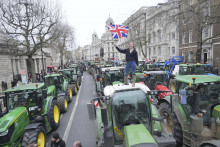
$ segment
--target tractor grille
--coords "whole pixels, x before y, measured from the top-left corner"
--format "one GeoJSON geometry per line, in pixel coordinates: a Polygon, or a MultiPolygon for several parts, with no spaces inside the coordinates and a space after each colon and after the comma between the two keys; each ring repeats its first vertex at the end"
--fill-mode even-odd
{"type": "Polygon", "coordinates": [[[9,128],[8,134],[4,136],[0,136],[0,145],[3,144],[7,143],[8,142],[9,142],[14,130],[14,124],[12,124],[9,128]]]}

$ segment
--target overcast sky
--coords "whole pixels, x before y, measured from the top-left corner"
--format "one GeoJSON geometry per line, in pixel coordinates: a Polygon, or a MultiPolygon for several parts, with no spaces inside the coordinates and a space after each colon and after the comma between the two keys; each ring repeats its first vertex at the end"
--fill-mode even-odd
{"type": "Polygon", "coordinates": [[[128,17],[139,9],[143,6],[154,6],[158,4],[158,3],[165,2],[165,0],[58,0],[62,7],[63,8],[65,17],[69,23],[71,25],[75,28],[76,46],[83,46],[89,44],[91,44],[92,37],[92,33],[95,31],[98,35],[99,39],[101,36],[105,31],[105,23],[110,14],[113,19],[115,24],[120,24],[124,22],[128,17]]]}

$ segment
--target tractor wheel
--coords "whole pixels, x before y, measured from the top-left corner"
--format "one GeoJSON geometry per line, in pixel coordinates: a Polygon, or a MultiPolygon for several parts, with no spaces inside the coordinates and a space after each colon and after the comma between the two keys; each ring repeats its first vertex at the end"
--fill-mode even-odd
{"type": "Polygon", "coordinates": [[[74,85],[73,90],[72,88],[73,94],[73,95],[77,95],[78,89],[77,90],[77,85],[74,85]]]}
{"type": "Polygon", "coordinates": [[[58,105],[59,103],[60,111],[61,113],[65,113],[66,112],[68,107],[68,103],[67,96],[59,96],[57,99],[58,105]]]}
{"type": "Polygon", "coordinates": [[[166,115],[166,123],[164,123],[164,129],[166,133],[172,133],[178,145],[182,145],[183,138],[183,134],[181,126],[177,118],[176,114],[171,112],[171,107],[169,103],[165,102],[164,102],[160,104],[159,107],[158,111],[159,111],[161,117],[164,118],[166,115]]]}
{"type": "Polygon", "coordinates": [[[73,91],[70,85],[69,84],[66,92],[66,96],[67,94],[69,98],[68,101],[70,103],[71,103],[73,98],[73,91]]]}
{"type": "Polygon", "coordinates": [[[79,90],[80,85],[79,84],[79,79],[77,79],[76,86],[77,86],[77,90],[79,90]]]}
{"type": "Polygon", "coordinates": [[[40,126],[36,129],[28,130],[24,133],[24,136],[22,142],[22,147],[26,147],[30,144],[37,144],[38,147],[45,147],[46,145],[46,133],[44,127],[40,126]]]}
{"type": "Polygon", "coordinates": [[[49,110],[49,114],[48,117],[51,128],[54,130],[58,128],[60,124],[60,107],[57,101],[55,100],[53,100],[51,106],[49,110]]]}
{"type": "Polygon", "coordinates": [[[170,79],[169,82],[169,89],[173,92],[175,92],[176,88],[176,83],[175,79],[170,79]]]}

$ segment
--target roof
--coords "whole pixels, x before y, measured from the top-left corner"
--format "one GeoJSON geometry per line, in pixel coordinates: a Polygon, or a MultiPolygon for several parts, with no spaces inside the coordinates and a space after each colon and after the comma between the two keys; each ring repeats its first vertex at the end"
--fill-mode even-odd
{"type": "Polygon", "coordinates": [[[58,70],[58,72],[61,71],[72,71],[72,69],[62,69],[58,70]]]}
{"type": "Polygon", "coordinates": [[[178,75],[180,76],[176,76],[175,79],[178,81],[185,83],[193,83],[193,82],[192,78],[194,77],[196,78],[195,83],[196,84],[208,83],[215,82],[220,82],[220,76],[203,75],[178,75]]]}
{"type": "Polygon", "coordinates": [[[167,74],[167,72],[163,71],[144,71],[145,74],[167,74]]]}
{"type": "Polygon", "coordinates": [[[107,70],[112,71],[121,70],[119,69],[124,69],[124,67],[105,67],[107,68],[102,68],[102,72],[105,72],[107,70]]]}
{"type": "Polygon", "coordinates": [[[62,76],[60,74],[50,74],[43,77],[47,78],[49,77],[53,77],[62,76]]]}
{"type": "Polygon", "coordinates": [[[30,83],[32,84],[28,84],[22,85],[8,89],[5,91],[3,92],[9,92],[18,91],[29,90],[33,90],[42,88],[44,85],[44,83],[30,83]],[[37,84],[38,84],[38,86],[34,85],[37,84]]]}
{"type": "Polygon", "coordinates": [[[104,94],[105,96],[109,96],[112,97],[114,93],[118,91],[130,90],[137,89],[141,89],[143,92],[148,93],[146,92],[151,90],[145,85],[139,83],[135,83],[135,88],[134,86],[133,88],[131,83],[128,85],[121,84],[117,85],[113,85],[107,86],[104,88],[104,94]]]}

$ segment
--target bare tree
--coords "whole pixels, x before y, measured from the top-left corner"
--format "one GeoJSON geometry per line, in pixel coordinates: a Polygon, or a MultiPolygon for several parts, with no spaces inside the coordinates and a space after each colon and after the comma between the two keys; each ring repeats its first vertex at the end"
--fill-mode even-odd
{"type": "Polygon", "coordinates": [[[28,56],[27,62],[27,66],[28,70],[32,75],[32,81],[35,82],[36,78],[34,63],[32,56],[40,47],[43,44],[47,44],[53,42],[57,37],[57,29],[56,25],[61,19],[61,13],[57,6],[48,0],[1,0],[0,5],[0,17],[1,29],[5,35],[8,41],[10,46],[13,46],[13,50],[16,55],[21,56],[28,56]],[[9,42],[12,41],[13,43],[9,42]]]}
{"type": "MultiPolygon", "coordinates": [[[[201,0],[197,1],[191,0],[184,0],[180,2],[179,14],[176,16],[170,16],[170,18],[176,18],[172,20],[175,21],[179,22],[179,29],[182,30],[187,30],[191,29],[193,33],[193,38],[196,43],[197,48],[196,55],[196,62],[201,62],[201,56],[203,45],[208,42],[213,41],[211,40],[219,36],[220,36],[220,32],[218,29],[214,32],[211,31],[208,36],[204,36],[204,32],[209,29],[211,30],[211,26],[220,24],[220,1],[218,0],[201,0]]],[[[180,33],[180,39],[181,37],[182,33],[181,35],[180,33]]]]}
{"type": "Polygon", "coordinates": [[[60,53],[61,68],[64,68],[63,57],[66,53],[68,53],[70,48],[73,48],[75,38],[74,40],[74,31],[73,27],[70,26],[70,25],[63,23],[61,23],[56,26],[59,28],[58,32],[60,33],[56,35],[58,36],[53,43],[54,48],[60,53]]]}

